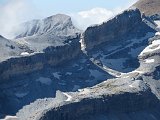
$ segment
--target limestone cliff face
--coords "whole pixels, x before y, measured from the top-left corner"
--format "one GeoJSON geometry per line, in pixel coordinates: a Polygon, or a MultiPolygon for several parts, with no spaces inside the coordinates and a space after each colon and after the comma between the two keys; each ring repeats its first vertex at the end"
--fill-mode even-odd
{"type": "Polygon", "coordinates": [[[16,75],[23,74],[31,73],[35,71],[43,69],[45,65],[55,66],[59,65],[61,62],[61,64],[66,61],[70,60],[75,57],[79,54],[81,50],[79,40],[79,36],[75,37],[77,38],[68,39],[69,43],[66,43],[62,46],[49,46],[40,53],[34,53],[30,55],[26,56],[17,56],[6,60],[0,63],[0,82],[2,82],[4,80],[11,78],[11,77],[16,75]]]}
{"type": "Polygon", "coordinates": [[[142,37],[148,32],[154,31],[144,23],[142,19],[140,11],[137,9],[130,9],[128,10],[127,10],[106,22],[103,23],[103,24],[96,26],[92,26],[88,28],[87,29],[84,33],[84,43],[86,47],[86,50],[90,50],[96,46],[105,42],[106,42],[109,44],[110,42],[114,42],[125,39],[133,38],[142,37]]]}
{"type": "MultiPolygon", "coordinates": [[[[60,104],[56,107],[53,107],[45,110],[35,119],[40,120],[78,120],[83,118],[84,116],[89,115],[101,114],[105,113],[118,112],[133,112],[142,110],[146,110],[155,107],[159,102],[157,98],[156,98],[154,94],[153,95],[149,89],[142,88],[139,92],[124,92],[121,88],[120,92],[117,88],[117,91],[119,91],[119,92],[112,94],[103,94],[98,96],[94,95],[90,95],[90,97],[87,97],[87,95],[85,93],[86,97],[76,102],[76,100],[72,102],[65,102],[60,104]]],[[[101,89],[101,88],[102,87],[98,88],[101,89]]],[[[134,88],[137,89],[139,88],[134,88]]]]}

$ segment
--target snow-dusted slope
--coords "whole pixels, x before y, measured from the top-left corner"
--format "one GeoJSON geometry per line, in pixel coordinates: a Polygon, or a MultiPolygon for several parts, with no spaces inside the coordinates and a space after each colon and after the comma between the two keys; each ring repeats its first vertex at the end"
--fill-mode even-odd
{"type": "Polygon", "coordinates": [[[0,62],[1,62],[6,59],[8,59],[12,57],[19,56],[20,55],[22,51],[25,51],[21,49],[20,50],[20,45],[18,43],[11,40],[9,40],[5,38],[2,36],[0,36],[0,52],[1,50],[0,54],[1,58],[0,56],[0,62]]]}
{"type": "Polygon", "coordinates": [[[68,36],[73,34],[76,33],[81,32],[78,29],[73,26],[71,19],[72,18],[68,16],[63,14],[56,14],[58,15],[54,15],[41,20],[35,20],[24,23],[22,25],[18,26],[19,30],[18,32],[17,30],[17,34],[16,38],[27,37],[27,36],[38,35],[47,34],[55,36],[68,36]]]}
{"type": "Polygon", "coordinates": [[[18,34],[17,39],[11,40],[2,39],[1,41],[3,47],[1,47],[2,50],[1,55],[1,59],[6,62],[4,62],[0,64],[0,73],[1,79],[0,81],[8,79],[15,75],[31,73],[34,71],[37,71],[42,69],[47,65],[55,66],[59,64],[70,60],[77,56],[80,52],[81,50],[79,41],[80,37],[80,30],[79,30],[73,26],[71,19],[68,15],[58,14],[53,16],[46,18],[42,20],[34,20],[30,22],[25,23],[18,27],[23,28],[16,34],[18,34]],[[13,63],[15,64],[13,65],[9,65],[13,63]],[[12,44],[14,45],[9,45],[12,44]],[[7,59],[10,58],[12,59],[7,59]]]}

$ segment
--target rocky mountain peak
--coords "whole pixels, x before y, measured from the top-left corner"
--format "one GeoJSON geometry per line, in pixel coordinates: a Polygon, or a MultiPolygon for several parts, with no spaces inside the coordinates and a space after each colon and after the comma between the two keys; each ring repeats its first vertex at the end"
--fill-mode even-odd
{"type": "Polygon", "coordinates": [[[57,14],[43,19],[41,20],[34,20],[27,22],[24,23],[19,26],[18,25],[18,29],[17,33],[16,38],[20,38],[30,36],[36,35],[49,34],[54,34],[56,36],[63,36],[70,35],[76,32],[79,32],[79,30],[74,27],[72,23],[71,17],[67,16],[69,15],[59,14],[57,14]]]}
{"type": "Polygon", "coordinates": [[[44,21],[47,20],[51,20],[55,22],[58,22],[61,23],[59,22],[64,23],[62,22],[67,21],[71,22],[71,17],[67,15],[63,14],[57,14],[52,16],[51,16],[44,19],[44,21]]]}

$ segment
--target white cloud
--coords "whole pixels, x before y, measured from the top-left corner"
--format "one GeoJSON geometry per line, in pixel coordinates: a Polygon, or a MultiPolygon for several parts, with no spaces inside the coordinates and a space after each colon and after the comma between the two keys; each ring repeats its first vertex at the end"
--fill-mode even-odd
{"type": "Polygon", "coordinates": [[[70,15],[72,18],[72,20],[75,26],[83,30],[84,30],[91,25],[98,24],[102,23],[102,22],[106,21],[110,18],[116,15],[121,12],[126,8],[128,7],[124,7],[122,8],[117,8],[113,10],[109,10],[104,8],[94,8],[90,10],[78,12],[79,13],[70,14],[70,15]]]}
{"type": "Polygon", "coordinates": [[[73,14],[71,14],[72,19],[74,24],[79,28],[84,30],[85,29],[89,26],[93,24],[99,24],[104,21],[113,16],[114,12],[113,14],[113,11],[105,9],[106,8],[93,8],[93,9],[85,11],[83,11],[73,14]]]}
{"type": "Polygon", "coordinates": [[[6,3],[0,6],[0,12],[1,10],[0,19],[0,35],[2,35],[9,38],[13,37],[13,31],[11,30],[14,30],[14,26],[15,26],[23,21],[25,21],[30,18],[33,18],[33,15],[34,15],[33,12],[31,12],[32,10],[31,6],[29,5],[27,0],[8,0],[6,3]],[[30,13],[31,13],[33,14],[29,14],[30,13]]]}
{"type": "Polygon", "coordinates": [[[126,5],[125,3],[124,6],[122,6],[115,8],[112,10],[107,10],[109,9],[99,7],[95,8],[85,11],[81,11],[77,13],[73,13],[69,15],[72,17],[72,20],[75,25],[76,26],[81,29],[84,30],[91,25],[98,24],[102,23],[102,22],[106,21],[110,18],[116,15],[124,10],[128,8],[137,1],[139,0],[133,0],[129,1],[126,5]]]}

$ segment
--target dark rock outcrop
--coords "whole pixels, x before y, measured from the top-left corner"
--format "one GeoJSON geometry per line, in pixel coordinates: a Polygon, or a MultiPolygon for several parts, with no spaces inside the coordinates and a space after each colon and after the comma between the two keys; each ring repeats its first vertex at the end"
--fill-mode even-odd
{"type": "Polygon", "coordinates": [[[42,113],[42,117],[41,117],[36,120],[77,120],[81,118],[86,115],[94,115],[99,113],[100,114],[115,112],[133,112],[147,109],[152,108],[156,106],[158,102],[158,100],[156,101],[154,96],[151,95],[151,96],[147,93],[146,92],[144,96],[143,94],[145,93],[139,93],[135,94],[125,93],[127,94],[109,96],[104,96],[101,98],[96,98],[92,99],[92,98],[87,99],[87,98],[81,101],[76,103],[72,103],[67,105],[60,106],[51,110],[49,110],[43,114],[42,113]]]}
{"type": "Polygon", "coordinates": [[[129,39],[133,38],[142,37],[148,32],[153,32],[154,30],[144,23],[142,18],[141,15],[140,11],[137,9],[129,9],[120,14],[106,22],[105,22],[102,24],[101,25],[88,27],[86,31],[84,33],[84,41],[83,41],[86,47],[86,50],[90,50],[96,46],[101,44],[105,42],[106,42],[109,44],[114,41],[116,42],[117,41],[125,39],[129,39]]]}

